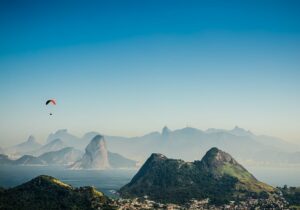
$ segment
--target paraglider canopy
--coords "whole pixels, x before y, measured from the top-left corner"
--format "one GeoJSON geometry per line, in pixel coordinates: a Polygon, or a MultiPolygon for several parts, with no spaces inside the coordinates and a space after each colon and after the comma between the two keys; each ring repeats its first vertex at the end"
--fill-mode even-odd
{"type": "Polygon", "coordinates": [[[54,99],[50,99],[46,101],[46,105],[48,105],[49,103],[53,103],[51,104],[56,105],[56,101],[54,99]]]}

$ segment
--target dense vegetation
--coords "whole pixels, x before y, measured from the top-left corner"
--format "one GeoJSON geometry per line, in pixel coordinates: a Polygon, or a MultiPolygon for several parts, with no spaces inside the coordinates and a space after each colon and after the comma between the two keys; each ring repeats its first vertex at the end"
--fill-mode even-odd
{"type": "Polygon", "coordinates": [[[283,188],[279,188],[283,194],[284,198],[289,202],[290,206],[298,207],[296,208],[299,209],[300,209],[300,187],[287,187],[286,184],[283,188]]]}
{"type": "Polygon", "coordinates": [[[70,209],[74,210],[76,209],[89,210],[101,208],[102,209],[111,209],[108,204],[108,198],[94,188],[92,187],[87,187],[75,188],[60,181],[52,177],[43,175],[36,178],[26,183],[11,189],[0,189],[0,209],[10,210],[27,209],[33,210],[44,209],[70,209]]]}
{"type": "Polygon", "coordinates": [[[192,199],[200,199],[209,198],[212,204],[221,204],[229,202],[230,200],[241,199],[246,196],[266,196],[263,192],[267,194],[273,190],[273,188],[256,180],[249,172],[240,165],[228,154],[214,147],[208,152],[201,161],[196,161],[192,163],[179,160],[169,159],[162,155],[158,154],[153,154],[146,162],[140,170],[129,183],[120,190],[121,195],[125,197],[141,197],[147,195],[151,199],[162,202],[184,203],[192,199]]]}

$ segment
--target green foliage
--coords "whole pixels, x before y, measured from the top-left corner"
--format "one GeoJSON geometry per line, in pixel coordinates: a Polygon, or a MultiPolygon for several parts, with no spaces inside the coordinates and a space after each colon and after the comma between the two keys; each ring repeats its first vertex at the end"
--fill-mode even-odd
{"type": "Polygon", "coordinates": [[[210,202],[217,205],[227,203],[231,200],[240,199],[249,195],[267,197],[269,192],[273,191],[273,188],[256,180],[255,177],[240,165],[228,154],[213,147],[204,157],[201,161],[187,162],[180,160],[169,159],[162,155],[158,154],[153,154],[146,162],[140,170],[134,177],[131,182],[120,189],[120,192],[123,197],[142,197],[146,195],[154,200],[167,203],[169,202],[182,204],[193,199],[202,199],[209,198],[210,202]]]}
{"type": "Polygon", "coordinates": [[[73,188],[73,187],[62,182],[52,177],[46,176],[40,176],[24,184],[17,187],[1,191],[0,192],[0,209],[10,210],[27,209],[33,210],[38,209],[69,209],[76,210],[83,209],[87,210],[98,209],[98,207],[109,209],[108,200],[101,192],[99,192],[92,187],[73,188]]]}
{"type": "Polygon", "coordinates": [[[300,187],[289,187],[289,189],[286,185],[282,188],[278,188],[282,191],[284,197],[289,203],[289,204],[294,206],[294,207],[298,206],[299,208],[300,204],[300,187]]]}
{"type": "Polygon", "coordinates": [[[136,177],[137,182],[131,183],[121,189],[122,195],[126,197],[133,197],[137,196],[140,197],[147,195],[152,199],[161,202],[184,203],[192,199],[203,199],[209,197],[213,203],[220,204],[228,202],[232,197],[233,192],[237,179],[226,175],[219,179],[216,179],[209,174],[201,170],[193,164],[183,162],[175,160],[168,160],[153,166],[150,173],[148,173],[140,179],[136,177]]]}

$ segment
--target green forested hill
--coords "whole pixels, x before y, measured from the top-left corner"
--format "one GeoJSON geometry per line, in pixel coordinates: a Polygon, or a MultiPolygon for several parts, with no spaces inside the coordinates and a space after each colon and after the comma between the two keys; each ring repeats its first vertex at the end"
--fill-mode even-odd
{"type": "Polygon", "coordinates": [[[75,188],[60,181],[59,180],[49,176],[41,175],[32,180],[28,182],[13,188],[0,190],[0,209],[10,210],[16,210],[20,209],[24,210],[59,209],[70,209],[74,210],[76,209],[89,210],[101,208],[102,209],[111,209],[108,205],[108,198],[94,188],[92,187],[87,187],[75,188]]]}
{"type": "Polygon", "coordinates": [[[259,181],[242,166],[235,161],[230,155],[216,148],[211,148],[206,154],[201,161],[189,162],[185,162],[181,160],[170,159],[160,154],[152,154],[139,171],[128,184],[121,188],[120,192],[123,197],[141,197],[146,195],[155,200],[165,202],[183,203],[193,199],[197,199],[210,198],[211,202],[217,204],[224,203],[237,198],[241,199],[247,195],[252,194],[258,195],[261,193],[269,193],[274,191],[274,188],[259,181]]]}

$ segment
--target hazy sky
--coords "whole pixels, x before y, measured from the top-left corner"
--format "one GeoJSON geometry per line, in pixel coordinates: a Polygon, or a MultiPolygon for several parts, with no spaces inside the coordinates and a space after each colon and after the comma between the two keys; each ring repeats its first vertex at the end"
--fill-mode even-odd
{"type": "Polygon", "coordinates": [[[33,134],[42,142],[49,133],[61,128],[66,128],[76,135],[81,135],[85,132],[95,130],[105,134],[133,136],[160,129],[166,124],[172,129],[188,126],[204,129],[212,127],[229,129],[237,125],[251,130],[256,133],[277,136],[291,141],[300,142],[300,1],[281,0],[221,1],[178,1],[174,0],[124,1],[23,1],[5,0],[0,3],[0,146],[7,146],[24,140],[28,135],[33,134]],[[44,102],[50,98],[56,98],[57,107],[45,107],[44,102]],[[53,116],[49,116],[49,112],[53,112],[53,116]]]}

